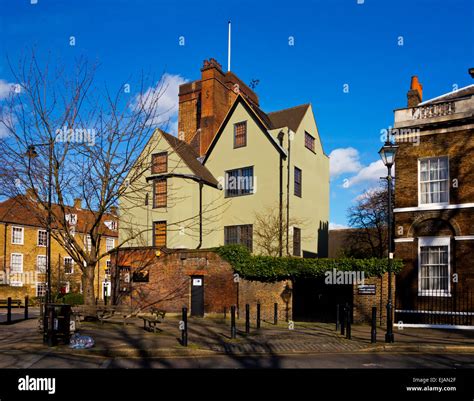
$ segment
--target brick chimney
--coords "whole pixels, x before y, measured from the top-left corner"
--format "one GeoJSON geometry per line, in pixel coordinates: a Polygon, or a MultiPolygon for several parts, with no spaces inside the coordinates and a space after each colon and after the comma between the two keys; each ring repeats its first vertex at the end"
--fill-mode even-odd
{"type": "Polygon", "coordinates": [[[81,209],[82,207],[82,199],[80,198],[75,198],[74,201],[74,208],[77,209],[81,209]]]}
{"type": "Polygon", "coordinates": [[[412,76],[411,81],[410,89],[407,94],[408,105],[409,109],[411,107],[415,107],[420,103],[422,102],[422,86],[419,82],[417,76],[412,76]]]}
{"type": "Polygon", "coordinates": [[[218,129],[239,92],[250,101],[258,105],[258,96],[232,72],[223,73],[222,67],[213,57],[208,60],[204,60],[201,70],[201,79],[180,86],[179,91],[178,137],[191,145],[200,156],[204,156],[218,129]]]}

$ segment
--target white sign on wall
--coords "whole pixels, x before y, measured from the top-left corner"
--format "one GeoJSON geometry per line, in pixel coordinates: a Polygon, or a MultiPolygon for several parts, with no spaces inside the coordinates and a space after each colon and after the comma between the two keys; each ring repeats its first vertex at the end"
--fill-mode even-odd
{"type": "Polygon", "coordinates": [[[202,286],[202,279],[198,278],[194,278],[193,281],[193,286],[202,286]]]}

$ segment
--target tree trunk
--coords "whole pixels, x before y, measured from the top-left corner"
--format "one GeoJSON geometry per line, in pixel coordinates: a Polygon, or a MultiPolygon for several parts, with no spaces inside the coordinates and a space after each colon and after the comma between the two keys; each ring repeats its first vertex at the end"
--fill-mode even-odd
{"type": "Polygon", "coordinates": [[[96,310],[96,306],[94,290],[95,265],[87,265],[82,275],[83,291],[86,318],[96,318],[97,315],[96,310]]]}

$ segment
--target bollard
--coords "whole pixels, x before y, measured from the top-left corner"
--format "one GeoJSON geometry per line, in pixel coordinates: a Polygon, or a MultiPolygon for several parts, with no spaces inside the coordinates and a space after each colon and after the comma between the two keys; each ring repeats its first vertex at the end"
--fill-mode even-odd
{"type": "Polygon", "coordinates": [[[236,308],[233,304],[233,306],[231,306],[231,338],[234,339],[236,338],[236,323],[235,318],[236,312],[236,308]]]}
{"type": "Polygon", "coordinates": [[[277,325],[278,323],[278,304],[276,303],[274,303],[274,325],[277,325]]]}
{"type": "Polygon", "coordinates": [[[345,318],[346,314],[345,311],[345,307],[344,305],[340,305],[340,333],[341,335],[345,335],[345,318]]]}
{"type": "Polygon", "coordinates": [[[28,318],[28,309],[29,297],[27,296],[25,296],[25,302],[24,317],[26,321],[28,318]]]}
{"type": "Polygon", "coordinates": [[[250,308],[249,304],[246,304],[245,307],[246,311],[245,312],[245,328],[246,334],[249,334],[250,332],[250,308]]]}
{"type": "Polygon", "coordinates": [[[336,331],[340,330],[339,329],[339,318],[340,320],[339,314],[340,306],[338,303],[336,306],[336,331]]]}
{"type": "Polygon", "coordinates": [[[260,310],[261,306],[258,302],[257,307],[257,311],[256,324],[256,328],[259,329],[260,329],[260,322],[261,324],[260,320],[261,320],[260,314],[260,310]]]}
{"type": "Polygon", "coordinates": [[[182,341],[181,341],[183,346],[187,347],[188,343],[188,336],[187,317],[187,309],[188,308],[184,307],[182,309],[182,320],[183,324],[182,331],[182,341]]]}
{"type": "Polygon", "coordinates": [[[227,309],[228,308],[224,307],[224,320],[226,320],[227,316],[227,309]]]}
{"type": "Polygon", "coordinates": [[[377,309],[376,307],[372,307],[372,311],[371,330],[371,343],[376,343],[376,321],[377,309]]]}
{"type": "Polygon", "coordinates": [[[10,297],[8,297],[7,304],[7,323],[11,323],[12,318],[11,314],[12,304],[12,298],[10,297]]]}
{"type": "Polygon", "coordinates": [[[347,339],[351,339],[351,305],[350,307],[347,303],[346,306],[346,337],[347,339]]]}

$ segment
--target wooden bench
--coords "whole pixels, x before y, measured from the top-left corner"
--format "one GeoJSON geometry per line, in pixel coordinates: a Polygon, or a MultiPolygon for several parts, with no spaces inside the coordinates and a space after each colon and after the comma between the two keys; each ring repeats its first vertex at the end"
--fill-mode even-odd
{"type": "Polygon", "coordinates": [[[97,314],[98,318],[101,322],[103,324],[106,320],[110,322],[120,322],[124,324],[122,325],[127,325],[127,320],[131,318],[136,317],[140,310],[133,311],[130,307],[124,306],[118,305],[120,306],[106,306],[97,308],[97,314]]]}
{"type": "MultiPolygon", "coordinates": [[[[12,307],[14,306],[18,308],[22,306],[21,305],[22,301],[19,299],[12,299],[11,302],[12,307]]],[[[0,299],[0,307],[7,307],[8,305],[8,299],[0,299]]]]}
{"type": "Polygon", "coordinates": [[[165,310],[152,309],[150,314],[144,314],[140,316],[139,317],[143,320],[144,324],[144,330],[149,330],[150,332],[153,328],[153,332],[156,333],[156,328],[160,331],[162,331],[158,326],[157,328],[157,324],[162,323],[163,319],[165,318],[166,312],[165,310]]]}

